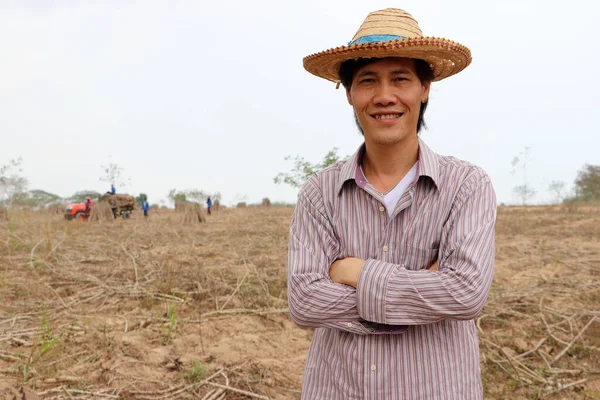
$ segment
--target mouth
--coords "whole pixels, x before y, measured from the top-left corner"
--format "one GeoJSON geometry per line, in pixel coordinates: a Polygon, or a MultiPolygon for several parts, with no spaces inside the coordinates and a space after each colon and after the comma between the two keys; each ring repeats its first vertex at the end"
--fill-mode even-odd
{"type": "Polygon", "coordinates": [[[402,113],[390,113],[388,114],[376,114],[372,115],[373,118],[377,120],[383,120],[381,121],[398,119],[404,114],[402,113]]]}

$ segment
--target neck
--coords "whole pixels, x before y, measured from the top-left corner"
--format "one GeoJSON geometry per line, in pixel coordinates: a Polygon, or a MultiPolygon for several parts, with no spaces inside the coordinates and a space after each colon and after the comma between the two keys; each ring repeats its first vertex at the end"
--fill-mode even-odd
{"type": "Polygon", "coordinates": [[[386,193],[395,187],[410,170],[418,160],[418,139],[416,135],[392,145],[385,145],[370,143],[365,137],[365,151],[362,162],[362,166],[365,176],[372,185],[381,193],[386,193]]]}

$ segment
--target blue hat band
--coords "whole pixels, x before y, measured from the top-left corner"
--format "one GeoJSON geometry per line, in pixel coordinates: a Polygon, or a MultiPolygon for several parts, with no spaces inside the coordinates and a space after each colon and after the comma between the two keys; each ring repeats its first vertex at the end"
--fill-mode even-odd
{"type": "Polygon", "coordinates": [[[389,41],[394,40],[402,40],[406,38],[407,37],[392,35],[367,35],[369,36],[365,36],[361,37],[354,41],[349,42],[348,45],[368,43],[376,43],[389,41]]]}

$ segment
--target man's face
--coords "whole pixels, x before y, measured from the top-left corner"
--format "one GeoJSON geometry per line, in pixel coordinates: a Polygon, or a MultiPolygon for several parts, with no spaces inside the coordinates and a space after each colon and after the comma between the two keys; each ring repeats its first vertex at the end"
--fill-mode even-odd
{"type": "Polygon", "coordinates": [[[429,82],[422,84],[417,76],[414,61],[407,58],[384,58],[360,68],[355,72],[351,86],[347,93],[348,103],[353,106],[356,118],[365,136],[365,140],[374,144],[385,145],[392,145],[402,142],[408,138],[416,138],[417,124],[421,103],[428,99],[430,86],[429,82]]]}

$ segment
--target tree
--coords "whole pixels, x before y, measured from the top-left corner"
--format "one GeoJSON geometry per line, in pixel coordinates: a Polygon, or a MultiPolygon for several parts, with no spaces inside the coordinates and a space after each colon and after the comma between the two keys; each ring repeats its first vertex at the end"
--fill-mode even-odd
{"type": "Polygon", "coordinates": [[[74,194],[69,198],[67,200],[72,203],[80,203],[85,201],[86,197],[90,197],[91,199],[95,200],[99,199],[102,195],[99,193],[95,191],[87,190],[82,190],[84,191],[79,191],[74,194]]]}
{"type": "Polygon", "coordinates": [[[136,202],[141,206],[143,202],[143,201],[147,200],[147,195],[144,193],[140,193],[136,198],[136,202]]]}
{"type": "Polygon", "coordinates": [[[553,194],[555,204],[560,204],[564,198],[565,196],[565,186],[566,186],[565,182],[555,180],[550,183],[548,190],[549,191],[553,194]]]}
{"type": "Polygon", "coordinates": [[[177,191],[176,189],[171,189],[168,194],[168,197],[174,205],[177,201],[183,201],[183,202],[187,201],[187,198],[185,193],[181,191],[177,191]]]}
{"type": "Polygon", "coordinates": [[[532,198],[535,194],[536,193],[529,185],[525,184],[524,185],[520,185],[516,186],[513,190],[513,194],[519,199],[522,205],[526,205],[528,200],[532,198]]]}
{"type": "Polygon", "coordinates": [[[600,166],[596,165],[585,164],[578,172],[575,182],[575,193],[576,199],[587,202],[600,202],[600,166]]]}
{"type": "Polygon", "coordinates": [[[32,190],[15,194],[11,197],[10,201],[13,206],[24,207],[31,207],[44,208],[51,204],[59,203],[63,200],[60,196],[41,190],[34,189],[36,190],[32,190]]]}
{"type": "Polygon", "coordinates": [[[195,189],[181,190],[171,189],[169,192],[168,197],[173,203],[173,204],[177,201],[183,201],[200,203],[200,204],[204,203],[210,195],[213,199],[215,201],[221,198],[221,194],[218,192],[214,195],[207,194],[207,193],[201,190],[195,189]]]}
{"type": "Polygon", "coordinates": [[[27,178],[22,176],[22,158],[10,160],[7,164],[0,167],[0,201],[11,206],[11,201],[16,197],[18,197],[27,190],[28,182],[27,178]]]}
{"type": "Polygon", "coordinates": [[[233,197],[234,203],[235,204],[242,202],[246,202],[248,200],[248,196],[244,194],[240,193],[236,193],[233,197]]]}
{"type": "Polygon", "coordinates": [[[186,197],[189,201],[193,201],[199,203],[204,203],[209,195],[200,190],[194,189],[190,189],[192,190],[186,190],[185,193],[186,197]]]}
{"type": "Polygon", "coordinates": [[[290,156],[285,157],[286,162],[292,160],[295,165],[289,173],[279,173],[274,179],[275,184],[287,184],[295,188],[300,188],[315,174],[338,161],[348,158],[346,157],[343,158],[337,154],[339,148],[334,148],[328,152],[320,163],[313,164],[298,155],[294,157],[290,156]]]}
{"type": "Polygon", "coordinates": [[[529,185],[527,177],[527,166],[531,160],[529,156],[530,147],[525,147],[518,155],[514,157],[511,163],[513,168],[511,172],[512,175],[516,175],[518,169],[522,169],[523,179],[523,183],[517,186],[513,189],[513,193],[520,201],[522,205],[526,205],[528,201],[534,197],[536,193],[532,186],[529,185]]]}
{"type": "Polygon", "coordinates": [[[123,168],[116,164],[111,162],[107,165],[103,165],[101,166],[104,172],[104,175],[100,177],[100,181],[102,181],[108,184],[112,184],[116,187],[121,187],[126,185],[130,183],[129,179],[123,177],[123,168]]]}

